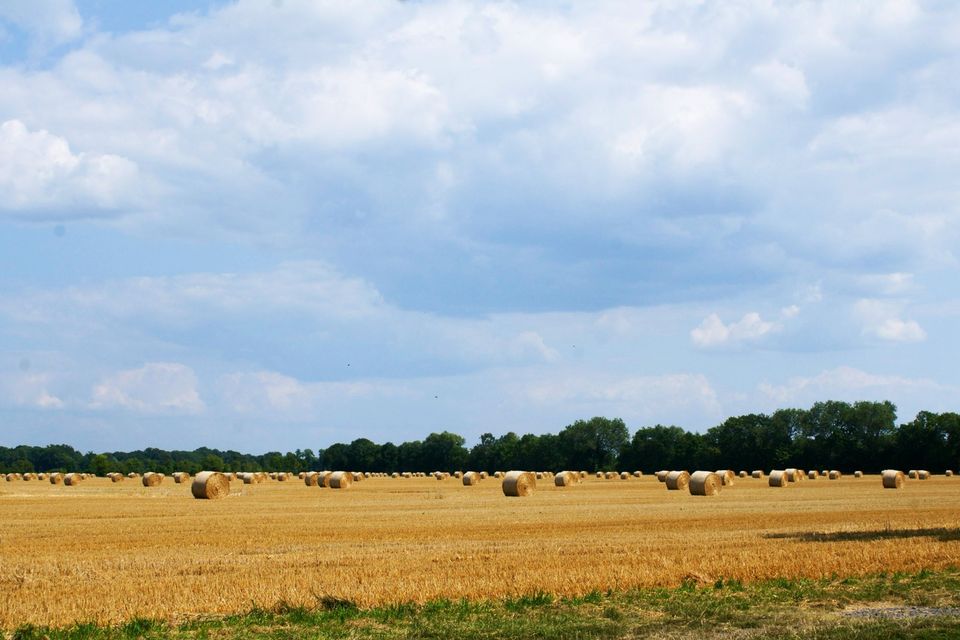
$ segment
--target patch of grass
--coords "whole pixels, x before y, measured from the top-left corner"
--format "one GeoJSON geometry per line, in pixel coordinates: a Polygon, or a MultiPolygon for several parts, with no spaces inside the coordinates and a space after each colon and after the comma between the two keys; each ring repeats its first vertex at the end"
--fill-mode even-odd
{"type": "Polygon", "coordinates": [[[558,598],[548,593],[535,593],[500,601],[437,600],[421,605],[408,603],[361,610],[353,602],[319,597],[314,608],[281,603],[268,609],[254,606],[244,615],[200,619],[178,624],[138,617],[116,627],[81,624],[63,628],[48,628],[25,625],[4,636],[10,640],[158,640],[162,639],[197,640],[232,638],[255,640],[343,638],[351,640],[436,639],[479,639],[544,640],[628,638],[710,638],[721,637],[826,640],[908,639],[941,640],[960,638],[960,616],[896,619],[865,619],[839,616],[844,607],[874,603],[947,607],[960,607],[960,571],[883,574],[867,577],[832,577],[820,580],[776,579],[749,584],[721,580],[705,584],[689,582],[675,588],[654,588],[605,593],[593,592],[574,598],[558,598]]]}
{"type": "Polygon", "coordinates": [[[532,607],[539,607],[549,605],[554,602],[554,597],[552,594],[541,592],[522,596],[516,598],[508,599],[503,602],[503,606],[510,611],[520,611],[532,607]]]}

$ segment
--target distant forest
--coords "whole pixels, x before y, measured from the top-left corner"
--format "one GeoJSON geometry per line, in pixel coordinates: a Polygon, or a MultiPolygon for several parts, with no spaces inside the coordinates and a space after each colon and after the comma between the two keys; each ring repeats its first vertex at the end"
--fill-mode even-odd
{"type": "Polygon", "coordinates": [[[554,434],[483,434],[477,444],[468,448],[463,437],[451,432],[432,433],[421,441],[378,444],[364,438],[323,448],[253,455],[207,448],[190,451],[169,451],[153,448],[129,452],[82,453],[67,445],[0,447],[0,472],[82,471],[102,475],[108,472],[240,471],[299,471],[329,469],[390,472],[399,471],[509,470],[599,470],[718,469],[750,470],[792,467],[872,472],[887,468],[941,470],[960,466],[960,414],[921,411],[912,421],[897,425],[896,406],[890,402],[855,402],[828,401],[815,403],[810,409],[780,409],[771,414],[752,414],[733,417],[701,434],[678,427],[659,425],[639,428],[631,435],[623,420],[600,417],[576,421],[554,434]]]}

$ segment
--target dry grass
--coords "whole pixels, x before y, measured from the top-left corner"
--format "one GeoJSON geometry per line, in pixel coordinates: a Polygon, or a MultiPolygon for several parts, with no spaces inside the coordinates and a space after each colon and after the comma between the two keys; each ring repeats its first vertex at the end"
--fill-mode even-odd
{"type": "Polygon", "coordinates": [[[698,580],[847,575],[950,566],[960,556],[960,483],[953,477],[908,482],[901,491],[884,491],[877,475],[860,479],[799,483],[787,491],[768,488],[766,480],[743,480],[708,501],[670,490],[651,476],[623,484],[588,479],[574,492],[542,482],[533,496],[520,501],[503,497],[499,481],[466,487],[458,480],[372,478],[345,491],[306,486],[301,482],[232,483],[226,500],[193,500],[188,485],[165,484],[155,488],[95,478],[71,488],[46,483],[0,483],[0,628],[28,623],[62,625],[81,620],[116,622],[137,617],[172,618],[243,611],[280,602],[312,606],[326,596],[365,605],[446,598],[489,598],[547,591],[562,595],[644,585],[675,585],[694,575],[698,580]],[[691,532],[708,529],[710,536],[663,536],[662,531],[691,532]],[[74,585],[66,597],[58,585],[74,585]]]}

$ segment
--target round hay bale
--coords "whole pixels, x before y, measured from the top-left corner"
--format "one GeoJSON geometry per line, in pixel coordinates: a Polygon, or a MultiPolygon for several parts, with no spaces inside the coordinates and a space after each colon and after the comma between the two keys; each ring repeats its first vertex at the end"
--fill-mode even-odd
{"type": "Polygon", "coordinates": [[[317,486],[320,488],[329,488],[330,486],[331,477],[333,472],[324,470],[318,473],[317,480],[317,486]]]}
{"type": "Polygon", "coordinates": [[[400,476],[399,472],[392,472],[390,475],[391,478],[399,478],[400,476]]]}
{"type": "Polygon", "coordinates": [[[317,486],[318,482],[318,472],[309,472],[304,474],[303,479],[306,486],[317,486]]]}
{"type": "Polygon", "coordinates": [[[9,473],[5,475],[5,481],[8,482],[12,482],[16,480],[16,478],[14,474],[13,473],[9,473]]]}
{"type": "Polygon", "coordinates": [[[110,473],[110,478],[113,483],[117,483],[122,481],[124,480],[124,476],[122,474],[118,473],[112,473],[111,475],[110,473]]]}
{"type": "Polygon", "coordinates": [[[305,478],[306,474],[306,472],[302,471],[298,473],[298,479],[304,480],[303,479],[305,478]]]}
{"type": "Polygon", "coordinates": [[[351,472],[337,471],[329,475],[329,487],[333,489],[346,489],[350,487],[353,480],[351,472]]]}
{"type": "Polygon", "coordinates": [[[916,470],[909,470],[908,473],[908,477],[911,479],[918,479],[918,471],[916,470]]]}
{"type": "Polygon", "coordinates": [[[224,473],[213,471],[202,471],[196,475],[191,486],[191,493],[195,499],[219,499],[229,495],[230,490],[229,481],[224,473]]]}
{"type": "Polygon", "coordinates": [[[63,481],[66,486],[78,486],[83,479],[80,473],[69,473],[64,476],[63,481]]]}
{"type": "Polygon", "coordinates": [[[788,483],[786,472],[783,470],[772,470],[769,475],[768,484],[771,487],[786,487],[788,483]]]}
{"type": "Polygon", "coordinates": [[[580,482],[579,473],[567,471],[562,471],[554,476],[554,483],[556,487],[566,487],[580,482]]]}
{"type": "Polygon", "coordinates": [[[829,475],[829,470],[821,470],[820,473],[820,475],[824,477],[828,477],[829,475]]]}
{"type": "Polygon", "coordinates": [[[605,473],[605,477],[607,480],[611,480],[617,478],[618,474],[613,471],[609,471],[605,473]]]}
{"type": "Polygon", "coordinates": [[[505,496],[512,497],[526,497],[532,495],[536,488],[536,475],[530,472],[520,471],[510,471],[505,474],[502,483],[502,490],[505,496]]]}
{"type": "Polygon", "coordinates": [[[148,472],[143,475],[142,480],[142,485],[145,487],[154,487],[158,486],[162,483],[163,479],[162,475],[158,473],[148,472]]]}
{"type": "Polygon", "coordinates": [[[788,468],[784,471],[787,481],[791,483],[798,481],[798,470],[794,468],[788,468]]]}
{"type": "Polygon", "coordinates": [[[732,486],[734,483],[736,477],[733,471],[729,469],[724,470],[719,470],[715,472],[721,479],[723,486],[732,486]]]}
{"type": "Polygon", "coordinates": [[[463,472],[458,470],[453,473],[455,479],[461,479],[463,475],[463,472]]]}
{"type": "Polygon", "coordinates": [[[855,478],[862,478],[863,474],[863,472],[859,470],[855,470],[853,475],[854,475],[855,478]]]}
{"type": "Polygon", "coordinates": [[[807,473],[807,478],[811,480],[815,480],[819,477],[819,473],[815,470],[809,470],[807,473]]]}
{"type": "Polygon", "coordinates": [[[536,471],[535,476],[537,480],[542,480],[544,476],[543,472],[537,472],[536,471]]]}
{"type": "Polygon", "coordinates": [[[691,495],[712,496],[719,493],[724,483],[720,474],[708,471],[696,471],[690,476],[688,488],[691,495]]]}
{"type": "Polygon", "coordinates": [[[918,479],[923,480],[927,480],[930,476],[930,472],[926,470],[918,470],[918,479]]]}
{"type": "Polygon", "coordinates": [[[580,478],[581,480],[586,479],[589,475],[590,474],[586,471],[580,471],[579,474],[580,474],[580,478]]]}
{"type": "Polygon", "coordinates": [[[480,479],[483,480],[488,478],[489,476],[488,472],[484,471],[480,471],[479,474],[480,479]]]}
{"type": "Polygon", "coordinates": [[[670,471],[666,477],[665,483],[668,490],[682,490],[687,489],[690,479],[690,473],[684,470],[682,471],[670,471]]]}
{"type": "Polygon", "coordinates": [[[479,474],[473,471],[469,471],[464,473],[462,477],[462,484],[465,486],[473,486],[477,484],[480,480],[479,474]]]}
{"type": "Polygon", "coordinates": [[[599,479],[603,479],[604,475],[604,473],[600,471],[597,471],[596,474],[596,478],[599,479]]]}
{"type": "Polygon", "coordinates": [[[662,483],[666,481],[666,479],[670,472],[666,470],[660,470],[662,471],[657,471],[655,475],[656,475],[657,480],[662,483]]]}
{"type": "Polygon", "coordinates": [[[753,470],[751,473],[751,477],[754,479],[763,479],[765,474],[763,470],[753,470]]]}
{"type": "Polygon", "coordinates": [[[944,477],[952,477],[954,474],[955,473],[951,470],[946,470],[944,475],[946,476],[944,477]]]}
{"type": "Polygon", "coordinates": [[[276,474],[276,480],[279,481],[284,482],[288,480],[289,476],[286,472],[280,472],[276,474]]]}
{"type": "Polygon", "coordinates": [[[173,474],[175,483],[182,484],[190,481],[190,474],[185,472],[177,472],[173,474]]]}
{"type": "Polygon", "coordinates": [[[140,475],[135,472],[129,472],[126,476],[130,479],[135,479],[139,477],[139,476],[140,475]]]}
{"type": "Polygon", "coordinates": [[[57,472],[49,474],[49,482],[54,485],[62,484],[63,480],[63,474],[57,472]]]}
{"type": "Polygon", "coordinates": [[[258,477],[256,474],[249,472],[245,472],[240,474],[240,478],[244,484],[254,484],[259,482],[258,477]]]}
{"type": "Polygon", "coordinates": [[[741,470],[738,474],[739,478],[744,479],[742,478],[747,478],[749,477],[749,473],[745,470],[741,470]]]}
{"type": "Polygon", "coordinates": [[[642,478],[644,472],[637,470],[633,472],[633,476],[636,478],[642,478]]]}
{"type": "MultiPolygon", "coordinates": [[[[353,482],[360,482],[364,479],[362,473],[358,472],[352,472],[351,474],[353,482]]],[[[439,479],[444,479],[447,475],[441,472],[441,478],[439,479]]]]}
{"type": "Polygon", "coordinates": [[[841,478],[842,477],[842,473],[840,471],[836,470],[831,470],[828,475],[829,480],[837,480],[841,478]]]}
{"type": "Polygon", "coordinates": [[[905,481],[905,477],[902,471],[889,469],[882,471],[881,475],[883,488],[888,489],[901,489],[905,481]]]}
{"type": "Polygon", "coordinates": [[[627,480],[632,476],[627,472],[625,471],[620,473],[620,479],[623,480],[627,480]]]}

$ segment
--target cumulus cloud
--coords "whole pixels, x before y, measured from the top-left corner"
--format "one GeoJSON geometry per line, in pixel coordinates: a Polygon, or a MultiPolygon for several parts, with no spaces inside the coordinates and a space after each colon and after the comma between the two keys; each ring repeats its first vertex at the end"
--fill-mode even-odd
{"type": "Polygon", "coordinates": [[[9,120],[0,125],[0,212],[46,213],[48,217],[68,218],[85,215],[104,209],[113,210],[131,202],[133,189],[137,179],[137,167],[133,162],[112,154],[73,153],[66,140],[44,130],[30,131],[20,120],[9,120]]]}
{"type": "Polygon", "coordinates": [[[793,377],[786,384],[778,385],[767,382],[761,383],[758,388],[763,395],[780,404],[800,404],[829,399],[858,400],[876,400],[891,399],[896,400],[926,392],[927,396],[938,396],[949,388],[929,378],[909,378],[905,376],[873,374],[854,367],[840,366],[809,377],[793,377]]]}
{"type": "Polygon", "coordinates": [[[719,415],[721,409],[717,393],[704,375],[683,373],[649,376],[616,376],[608,374],[583,375],[568,371],[544,375],[542,380],[516,381],[517,386],[511,395],[520,396],[539,405],[553,405],[564,406],[580,415],[610,414],[621,415],[637,420],[671,422],[679,418],[669,416],[688,416],[696,413],[700,418],[719,415]]]}
{"type": "Polygon", "coordinates": [[[223,400],[231,411],[245,414],[278,412],[291,416],[314,418],[324,403],[333,400],[343,402],[372,395],[384,389],[367,381],[351,382],[321,382],[307,383],[290,376],[271,371],[228,373],[220,378],[218,387],[223,400]]]}
{"type": "Polygon", "coordinates": [[[41,409],[59,409],[65,406],[64,401],[49,389],[54,381],[50,373],[24,371],[23,372],[0,375],[0,399],[17,406],[41,409]]]}
{"type": "Polygon", "coordinates": [[[72,0],[5,0],[0,6],[0,21],[7,21],[34,34],[42,43],[56,45],[75,39],[81,35],[83,27],[83,20],[72,0]]]}
{"type": "Polygon", "coordinates": [[[711,314],[705,318],[701,324],[690,332],[691,339],[696,346],[706,348],[737,345],[757,341],[779,329],[779,325],[773,322],[763,320],[758,312],[751,312],[746,314],[738,321],[725,324],[716,313],[711,314]]]}
{"type": "Polygon", "coordinates": [[[924,341],[928,335],[916,320],[899,318],[903,304],[901,303],[872,299],[863,299],[857,302],[854,310],[863,323],[862,333],[885,341],[909,343],[924,341]]]}
{"type": "MultiPolygon", "coordinates": [[[[754,3],[749,10],[666,3],[633,6],[610,2],[563,9],[535,4],[365,2],[351,11],[328,4],[240,2],[181,16],[148,31],[91,37],[43,71],[2,68],[0,111],[89,151],[88,165],[98,180],[134,169],[161,192],[128,228],[148,234],[160,229],[293,246],[322,244],[342,267],[398,284],[432,273],[445,247],[497,252],[483,261],[445,260],[458,278],[521,275],[517,299],[563,300],[544,285],[558,269],[568,269],[581,298],[628,304],[627,282],[665,296],[699,288],[733,286],[745,279],[769,282],[803,261],[819,265],[872,259],[897,272],[921,260],[950,260],[960,237],[951,182],[958,166],[956,114],[936,95],[952,78],[950,26],[957,18],[955,7],[915,7],[898,32],[880,15],[900,15],[900,9],[754,3]],[[371,254],[385,256],[390,268],[359,259],[371,254]],[[659,268],[663,259],[685,264],[681,272],[659,268]],[[910,86],[892,101],[884,87],[910,86]],[[412,249],[429,260],[401,260],[412,249]],[[531,269],[531,251],[545,268],[531,269]]],[[[112,183],[79,190],[102,210],[124,190],[112,183]]],[[[13,194],[24,207],[57,189],[24,188],[13,194]]]]}
{"type": "Polygon", "coordinates": [[[195,414],[203,412],[205,405],[197,391],[198,379],[191,367],[178,363],[164,362],[151,362],[139,368],[120,371],[106,377],[93,388],[89,407],[95,409],[120,409],[149,414],[158,413],[178,413],[195,414]]]}

